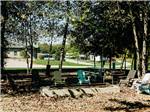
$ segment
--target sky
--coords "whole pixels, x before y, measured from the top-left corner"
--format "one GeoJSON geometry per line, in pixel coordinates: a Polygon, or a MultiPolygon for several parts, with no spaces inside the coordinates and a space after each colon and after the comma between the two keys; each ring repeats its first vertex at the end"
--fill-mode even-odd
{"type": "MultiPolygon", "coordinates": [[[[50,42],[50,37],[44,37],[46,38],[42,37],[41,36],[41,40],[40,37],[38,43],[45,43],[50,44],[51,40],[50,42]]],[[[62,37],[58,37],[57,39],[56,37],[54,41],[53,39],[53,44],[62,44],[63,37],[62,39],[62,37]]]]}

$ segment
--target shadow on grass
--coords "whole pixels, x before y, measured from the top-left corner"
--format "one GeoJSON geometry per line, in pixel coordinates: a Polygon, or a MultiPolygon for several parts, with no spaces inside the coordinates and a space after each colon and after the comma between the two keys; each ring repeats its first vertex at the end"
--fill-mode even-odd
{"type": "Polygon", "coordinates": [[[142,102],[135,101],[137,102],[135,102],[121,101],[117,99],[109,99],[109,101],[116,102],[120,104],[120,106],[116,107],[112,107],[112,106],[104,108],[106,109],[104,110],[115,111],[119,111],[123,110],[127,112],[131,112],[137,110],[137,109],[148,108],[149,107],[150,109],[150,105],[141,103],[142,102]]]}

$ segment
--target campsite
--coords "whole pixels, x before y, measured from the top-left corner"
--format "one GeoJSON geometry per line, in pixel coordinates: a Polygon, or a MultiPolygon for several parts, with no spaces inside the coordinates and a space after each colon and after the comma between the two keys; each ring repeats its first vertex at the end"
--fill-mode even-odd
{"type": "Polygon", "coordinates": [[[150,1],[104,1],[88,0],[84,1],[72,0],[28,1],[1,1],[1,2],[1,61],[1,78],[0,87],[1,91],[0,96],[0,111],[5,112],[150,112],[150,1]]]}

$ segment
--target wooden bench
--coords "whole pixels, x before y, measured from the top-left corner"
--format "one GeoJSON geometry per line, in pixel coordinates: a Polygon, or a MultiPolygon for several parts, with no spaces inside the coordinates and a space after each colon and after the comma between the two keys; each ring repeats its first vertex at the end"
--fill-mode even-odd
{"type": "Polygon", "coordinates": [[[32,78],[27,78],[29,77],[25,78],[21,77],[20,79],[18,76],[18,79],[16,75],[19,75],[17,74],[9,74],[8,77],[9,84],[13,90],[13,91],[17,91],[17,92],[21,90],[19,89],[22,89],[26,91],[31,89],[32,85],[34,82],[33,83],[32,78]]]}
{"type": "Polygon", "coordinates": [[[124,75],[125,77],[125,72],[121,71],[113,71],[111,72],[112,78],[112,84],[119,84],[120,80],[124,75]]]}

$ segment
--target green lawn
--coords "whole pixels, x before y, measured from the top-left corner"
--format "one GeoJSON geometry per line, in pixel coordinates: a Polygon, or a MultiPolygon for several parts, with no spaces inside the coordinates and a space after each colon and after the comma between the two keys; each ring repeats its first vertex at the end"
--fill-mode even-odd
{"type": "MultiPolygon", "coordinates": [[[[122,64],[122,60],[123,59],[120,58],[116,59],[115,65],[116,63],[116,69],[120,69],[122,64]]],[[[105,64],[104,68],[109,68],[109,61],[106,61],[105,64]]],[[[96,67],[100,67],[101,66],[101,62],[96,62],[96,67]]],[[[127,60],[128,65],[130,62],[131,64],[131,59],[130,58],[128,59],[127,60]]],[[[127,68],[130,69],[131,67],[132,66],[128,66],[127,64],[127,68]]]]}
{"type": "MultiPolygon", "coordinates": [[[[68,62],[64,62],[63,65],[66,66],[86,66],[88,65],[78,64],[68,62]]],[[[38,59],[33,62],[36,64],[47,65],[47,60],[44,60],[38,59]]],[[[50,65],[59,65],[60,62],[55,60],[51,61],[50,60],[50,65]]],[[[119,61],[119,58],[116,62],[116,68],[119,69],[121,65],[121,62],[117,62],[119,61]]],[[[96,68],[100,68],[101,66],[101,62],[96,62],[96,68]]],[[[105,64],[104,68],[109,68],[109,62],[107,62],[109,61],[105,62],[105,64]]],[[[127,60],[127,62],[132,63],[130,61],[132,60],[127,60]]],[[[130,68],[130,66],[127,66],[127,68],[130,68]]],[[[91,62],[93,61],[89,61],[87,62],[91,62]]],[[[94,68],[94,64],[93,62],[93,66],[94,68]]],[[[86,61],[85,60],[85,62],[86,62],[86,61]]]]}
{"type": "MultiPolygon", "coordinates": [[[[78,64],[67,62],[63,62],[63,65],[66,66],[86,66],[88,65],[78,64]]],[[[36,64],[47,65],[47,60],[42,60],[38,59],[33,62],[36,64]]],[[[54,61],[50,61],[50,65],[59,65],[60,61],[52,60],[54,61]]]]}

